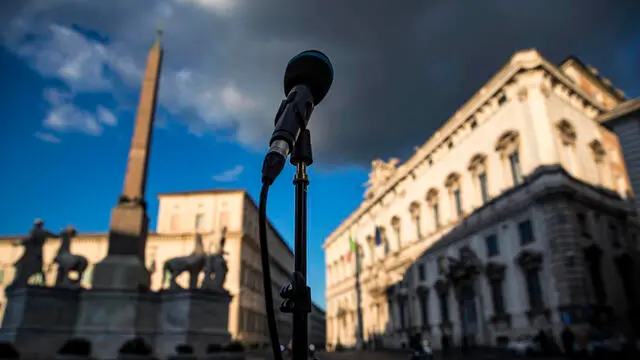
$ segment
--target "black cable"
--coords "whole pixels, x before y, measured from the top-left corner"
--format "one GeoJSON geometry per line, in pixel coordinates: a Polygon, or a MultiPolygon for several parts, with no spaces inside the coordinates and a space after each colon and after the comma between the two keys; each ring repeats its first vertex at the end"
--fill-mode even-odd
{"type": "Polygon", "coordinates": [[[267,233],[267,224],[266,211],[269,187],[271,182],[265,181],[262,186],[259,202],[259,231],[260,249],[263,274],[263,283],[265,298],[265,307],[269,332],[271,345],[275,360],[283,360],[280,348],[280,343],[278,335],[273,302],[272,287],[270,269],[270,258],[268,250],[267,233]]]}

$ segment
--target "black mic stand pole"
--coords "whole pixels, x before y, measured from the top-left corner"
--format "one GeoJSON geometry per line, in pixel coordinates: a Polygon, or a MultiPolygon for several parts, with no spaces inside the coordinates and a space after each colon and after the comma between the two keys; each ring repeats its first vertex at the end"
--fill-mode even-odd
{"type": "Polygon", "coordinates": [[[307,285],[306,279],[307,275],[307,187],[309,183],[307,168],[313,163],[312,155],[310,133],[308,129],[304,129],[300,134],[292,152],[290,162],[297,167],[293,182],[295,186],[295,229],[294,252],[294,273],[292,277],[293,298],[294,302],[293,313],[292,356],[293,360],[306,360],[309,354],[308,345],[308,315],[311,311],[311,302],[310,289],[307,285]]]}

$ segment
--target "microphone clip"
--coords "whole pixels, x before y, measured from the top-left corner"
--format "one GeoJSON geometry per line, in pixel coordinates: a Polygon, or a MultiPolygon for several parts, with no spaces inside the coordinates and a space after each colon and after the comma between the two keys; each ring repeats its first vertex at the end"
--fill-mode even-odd
{"type": "Polygon", "coordinates": [[[291,276],[291,282],[282,288],[279,295],[284,299],[279,308],[282,313],[292,313],[307,314],[311,312],[311,296],[310,287],[307,286],[305,277],[299,272],[294,272],[291,276]]]}

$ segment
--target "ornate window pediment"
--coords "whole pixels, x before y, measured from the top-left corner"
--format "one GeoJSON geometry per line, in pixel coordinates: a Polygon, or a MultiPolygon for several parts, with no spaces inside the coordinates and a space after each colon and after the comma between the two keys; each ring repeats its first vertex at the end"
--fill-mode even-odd
{"type": "Polygon", "coordinates": [[[556,126],[560,137],[564,144],[569,144],[574,145],[577,137],[576,132],[574,127],[571,123],[566,120],[560,120],[556,126]]]}
{"type": "Polygon", "coordinates": [[[433,188],[432,188],[427,192],[426,199],[426,200],[429,205],[429,206],[433,206],[434,204],[438,203],[438,197],[439,193],[437,189],[433,188]]]}
{"type": "Polygon", "coordinates": [[[487,277],[491,280],[499,281],[504,279],[506,267],[504,264],[495,262],[489,262],[485,267],[485,273],[487,277]]]}
{"type": "Polygon", "coordinates": [[[411,215],[412,219],[414,219],[414,220],[420,217],[420,204],[417,202],[412,202],[409,207],[409,211],[411,215]]]}
{"type": "Polygon", "coordinates": [[[496,151],[500,153],[505,156],[509,155],[509,154],[517,149],[520,143],[519,133],[515,131],[511,130],[504,133],[498,140],[495,147],[496,151]]]}
{"type": "Polygon", "coordinates": [[[449,282],[443,279],[439,279],[435,282],[434,286],[438,294],[441,294],[446,293],[449,287],[449,282]]]}
{"type": "Polygon", "coordinates": [[[452,173],[447,176],[447,177],[445,181],[445,187],[452,191],[459,188],[460,184],[460,175],[457,173],[452,173]]]}
{"type": "Polygon", "coordinates": [[[516,258],[516,263],[525,269],[535,269],[540,268],[543,259],[543,255],[539,252],[530,250],[522,250],[516,258]]]}
{"type": "Polygon", "coordinates": [[[468,170],[473,173],[476,174],[480,173],[486,170],[486,162],[487,156],[484,154],[475,154],[471,159],[468,166],[468,170]]]}
{"type": "Polygon", "coordinates": [[[594,140],[588,145],[591,149],[595,162],[600,163],[604,162],[604,161],[606,157],[606,152],[602,144],[598,140],[594,140]]]}

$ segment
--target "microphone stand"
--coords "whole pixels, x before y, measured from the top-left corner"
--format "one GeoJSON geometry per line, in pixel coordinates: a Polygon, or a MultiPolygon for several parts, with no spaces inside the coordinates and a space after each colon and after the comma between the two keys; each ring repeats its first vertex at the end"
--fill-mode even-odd
{"type": "Polygon", "coordinates": [[[292,355],[293,360],[306,360],[309,354],[308,345],[308,315],[311,311],[311,302],[310,289],[307,285],[306,279],[307,275],[307,188],[309,184],[307,169],[313,162],[312,155],[310,133],[308,129],[304,129],[300,134],[292,152],[290,162],[297,167],[293,182],[295,187],[295,227],[294,250],[294,271],[291,284],[281,291],[281,295],[285,300],[281,306],[281,311],[293,314],[292,355]]]}

